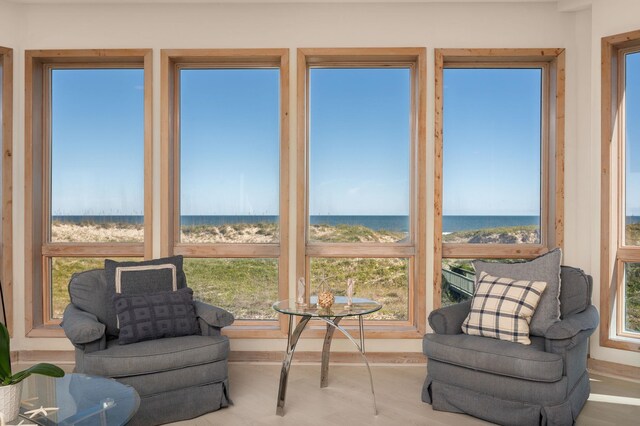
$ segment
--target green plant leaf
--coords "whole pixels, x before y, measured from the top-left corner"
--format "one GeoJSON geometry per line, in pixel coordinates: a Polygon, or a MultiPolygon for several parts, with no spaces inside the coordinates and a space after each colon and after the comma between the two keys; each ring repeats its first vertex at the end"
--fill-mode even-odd
{"type": "Polygon", "coordinates": [[[38,374],[53,377],[61,377],[65,374],[63,370],[56,366],[52,364],[46,363],[41,363],[31,367],[26,370],[17,373],[10,378],[10,384],[20,383],[19,382],[25,379],[32,374],[38,374]]]}
{"type": "Polygon", "coordinates": [[[0,324],[0,383],[4,383],[7,378],[11,377],[10,345],[10,340],[7,328],[2,324],[0,324]]]}

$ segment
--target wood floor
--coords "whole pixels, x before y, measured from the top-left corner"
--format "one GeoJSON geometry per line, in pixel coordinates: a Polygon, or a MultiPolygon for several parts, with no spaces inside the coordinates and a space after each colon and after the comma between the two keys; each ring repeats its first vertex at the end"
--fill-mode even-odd
{"type": "MultiPolygon", "coordinates": [[[[373,405],[366,368],[353,365],[330,365],[329,386],[323,389],[319,387],[319,365],[294,364],[291,368],[284,417],[275,415],[280,366],[272,364],[231,363],[229,367],[231,394],[234,405],[196,419],[172,424],[177,426],[242,425],[311,425],[347,425],[351,426],[364,425],[485,425],[489,423],[464,415],[433,411],[431,406],[420,401],[421,388],[425,375],[425,366],[372,366],[379,415],[373,416],[373,405]]],[[[640,414],[640,383],[621,380],[592,374],[590,398],[579,417],[576,425],[628,425],[639,424],[640,414]]]]}

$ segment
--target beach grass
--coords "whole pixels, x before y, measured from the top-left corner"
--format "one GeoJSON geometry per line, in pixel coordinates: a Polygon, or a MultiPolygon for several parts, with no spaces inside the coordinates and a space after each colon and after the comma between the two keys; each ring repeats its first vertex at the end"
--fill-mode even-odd
{"type": "MultiPolygon", "coordinates": [[[[104,267],[104,258],[88,258],[66,257],[55,257],[51,263],[51,272],[52,318],[61,318],[65,308],[70,302],[68,290],[68,284],[71,279],[73,274],[93,269],[100,269],[104,267]]],[[[136,261],[143,260],[139,258],[118,258],[117,260],[122,261],[129,260],[136,261]]]]}
{"type": "MultiPolygon", "coordinates": [[[[206,259],[186,258],[183,263],[188,284],[194,291],[195,298],[231,311],[239,319],[267,320],[277,318],[277,313],[270,307],[278,298],[278,259],[206,259]]],[[[406,320],[408,313],[408,261],[404,259],[313,259],[312,266],[311,294],[316,294],[319,282],[317,277],[326,277],[336,295],[345,295],[347,278],[354,278],[356,282],[355,297],[370,298],[384,304],[385,308],[369,317],[373,319],[406,320]]],[[[104,259],[96,258],[54,258],[52,273],[53,318],[60,318],[69,300],[67,285],[73,273],[103,267],[104,259]]]]}
{"type": "Polygon", "coordinates": [[[627,263],[625,270],[625,297],[626,301],[625,318],[625,329],[634,332],[640,332],[640,263],[627,263]]]}
{"type": "MultiPolygon", "coordinates": [[[[625,329],[629,331],[640,333],[640,263],[626,263],[625,274],[625,298],[626,302],[625,307],[625,329]]],[[[633,223],[625,225],[625,245],[630,246],[640,246],[640,223],[633,223]]]]}
{"type": "Polygon", "coordinates": [[[627,224],[625,228],[625,244],[631,246],[640,246],[640,223],[634,223],[632,224],[627,224]]]}
{"type": "Polygon", "coordinates": [[[188,258],[183,261],[188,284],[194,291],[194,298],[210,304],[224,308],[232,312],[237,319],[277,319],[277,313],[270,307],[278,298],[278,259],[200,259],[188,258]]]}
{"type": "MultiPolygon", "coordinates": [[[[278,265],[276,259],[204,259],[186,258],[184,266],[189,286],[193,288],[196,298],[228,309],[241,319],[276,319],[277,315],[270,306],[278,297],[278,265]]],[[[311,290],[314,295],[322,279],[326,280],[337,295],[344,295],[347,279],[352,277],[356,282],[356,297],[370,298],[384,303],[384,308],[370,318],[393,320],[405,320],[408,316],[408,260],[391,258],[314,258],[311,262],[311,290]]],[[[54,223],[54,231],[64,241],[78,241],[77,235],[81,235],[80,241],[103,242],[131,242],[131,233],[142,233],[142,225],[136,224],[54,223]]],[[[52,316],[59,319],[69,301],[67,286],[73,273],[103,267],[104,258],[83,258],[61,257],[53,259],[51,267],[52,287],[52,316]]],[[[406,233],[372,229],[359,225],[334,225],[311,225],[310,232],[314,241],[351,243],[358,242],[396,242],[406,237],[406,233]]],[[[202,242],[211,242],[212,236],[222,236],[224,242],[234,242],[234,238],[252,239],[257,237],[277,241],[278,223],[259,223],[220,226],[202,225],[183,227],[182,234],[202,242]]],[[[455,232],[443,236],[443,242],[480,241],[508,243],[514,239],[527,240],[540,238],[537,226],[518,226],[455,232]]],[[[625,293],[626,299],[625,325],[627,330],[640,332],[640,263],[627,264],[625,293]]],[[[472,272],[471,259],[443,259],[442,267],[446,269],[459,268],[472,272]]],[[[630,224],[626,230],[626,244],[640,246],[640,224],[630,224]]],[[[461,297],[443,286],[441,302],[443,306],[459,302],[461,297]]],[[[512,258],[499,261],[518,261],[512,258]]]]}
{"type": "Polygon", "coordinates": [[[181,242],[186,243],[263,243],[277,243],[279,240],[279,223],[257,222],[255,223],[246,223],[215,225],[185,225],[181,226],[181,242]]]}
{"type": "Polygon", "coordinates": [[[513,244],[524,243],[535,244],[540,242],[540,231],[538,225],[524,225],[520,226],[488,228],[471,230],[459,231],[443,235],[443,242],[450,243],[494,244],[513,244]]]}
{"type": "Polygon", "coordinates": [[[144,241],[144,224],[120,222],[93,222],[89,221],[75,222],[58,221],[54,220],[51,226],[51,241],[59,243],[70,242],[107,242],[112,243],[116,242],[127,243],[144,241]]]}
{"type": "Polygon", "coordinates": [[[310,235],[309,240],[315,242],[348,243],[389,242],[397,242],[407,237],[407,233],[394,231],[382,230],[374,230],[362,225],[352,225],[340,224],[335,226],[323,224],[317,224],[315,225],[310,225],[309,233],[310,235]]]}
{"type": "Polygon", "coordinates": [[[367,319],[404,320],[408,319],[408,287],[409,271],[407,259],[397,258],[315,258],[311,260],[311,294],[317,294],[320,284],[324,281],[329,285],[335,295],[342,296],[346,295],[347,280],[352,277],[355,281],[355,290],[354,297],[371,299],[383,304],[383,308],[379,311],[368,316],[367,319]]]}

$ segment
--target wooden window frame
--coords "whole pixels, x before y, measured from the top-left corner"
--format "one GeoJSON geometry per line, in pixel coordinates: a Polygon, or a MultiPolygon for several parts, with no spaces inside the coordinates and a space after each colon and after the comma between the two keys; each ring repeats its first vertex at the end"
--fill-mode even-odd
{"type": "Polygon", "coordinates": [[[554,247],[564,247],[564,159],[565,57],[564,49],[510,49],[435,49],[435,159],[434,202],[435,206],[434,219],[434,272],[433,285],[434,309],[441,307],[441,271],[443,258],[457,258],[462,259],[485,258],[501,259],[516,258],[533,258],[542,254],[554,247]],[[543,69],[542,85],[541,174],[541,244],[488,244],[442,243],[443,176],[443,76],[444,68],[517,68],[534,67],[543,69]]]}
{"type": "Polygon", "coordinates": [[[640,339],[637,334],[625,332],[623,328],[624,274],[624,263],[640,263],[640,247],[624,245],[625,204],[624,185],[625,174],[624,97],[624,55],[630,52],[640,52],[640,30],[601,38],[601,45],[601,171],[601,239],[600,326],[600,345],[612,348],[640,352],[640,339]]]}
{"type": "Polygon", "coordinates": [[[2,143],[2,226],[2,246],[0,250],[1,284],[3,292],[5,313],[7,320],[7,328],[11,334],[13,327],[13,268],[12,255],[13,243],[12,236],[13,232],[12,223],[12,162],[13,140],[13,49],[0,46],[0,67],[2,71],[2,97],[0,101],[2,105],[1,129],[2,143]]]}
{"type": "MultiPolygon", "coordinates": [[[[289,292],[289,157],[289,49],[162,49],[161,54],[161,147],[161,252],[163,256],[173,254],[199,258],[269,258],[278,260],[278,299],[287,299],[289,292]],[[236,243],[188,244],[179,242],[180,223],[179,198],[180,190],[179,147],[179,89],[178,85],[179,71],[183,66],[209,68],[249,68],[274,67],[280,70],[280,146],[279,230],[280,236],[278,244],[240,244],[236,243]]],[[[231,326],[225,328],[224,334],[230,337],[247,338],[281,338],[286,335],[288,324],[281,314],[277,320],[238,320],[231,326]]]]}
{"type": "Polygon", "coordinates": [[[25,50],[25,329],[27,337],[61,337],[65,335],[59,325],[59,320],[51,319],[49,304],[51,278],[47,268],[54,257],[152,257],[152,216],[153,200],[152,163],[153,159],[152,140],[152,49],[120,49],[66,50],[25,50]],[[50,165],[50,77],[52,68],[141,68],[144,73],[144,242],[136,243],[55,243],[49,241],[50,218],[48,214],[50,203],[50,165]]]}
{"type": "MultiPolygon", "coordinates": [[[[312,257],[331,258],[407,258],[409,262],[409,301],[407,321],[367,321],[367,336],[374,338],[421,338],[426,330],[426,265],[426,53],[426,48],[298,48],[297,53],[297,205],[296,246],[296,277],[305,277],[307,289],[306,294],[310,295],[310,261],[312,257]],[[410,192],[410,243],[386,244],[371,243],[363,244],[309,242],[307,221],[308,213],[308,185],[309,79],[309,68],[320,66],[356,67],[361,66],[373,67],[406,66],[411,67],[412,89],[411,99],[410,192]]],[[[303,337],[319,338],[324,335],[324,328],[313,326],[303,337]]],[[[343,325],[349,328],[357,326],[353,321],[345,321],[343,325]]]]}

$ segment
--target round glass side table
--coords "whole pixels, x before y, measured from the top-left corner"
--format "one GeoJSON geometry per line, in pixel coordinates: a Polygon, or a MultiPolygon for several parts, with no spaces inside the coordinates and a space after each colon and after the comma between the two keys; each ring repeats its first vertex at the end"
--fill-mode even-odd
{"type": "Polygon", "coordinates": [[[273,309],[289,316],[289,321],[286,356],[282,364],[276,413],[280,416],[284,416],[284,409],[288,377],[292,359],[298,340],[310,319],[318,319],[326,323],[326,330],[322,352],[321,375],[321,388],[328,386],[328,374],[331,342],[334,331],[339,330],[350,341],[356,346],[368,370],[373,398],[374,414],[378,415],[372,376],[369,364],[365,354],[365,346],[363,316],[377,311],[382,308],[382,304],[369,299],[353,298],[351,305],[347,305],[346,297],[336,297],[336,302],[328,309],[319,308],[316,303],[316,299],[312,296],[310,305],[299,305],[292,299],[279,301],[273,304],[273,309]],[[359,326],[359,342],[344,328],[338,324],[344,317],[357,317],[359,326]],[[293,330],[294,317],[301,317],[296,327],[293,330]]]}
{"type": "Polygon", "coordinates": [[[46,426],[64,425],[89,426],[118,426],[125,425],[137,412],[140,402],[140,397],[133,387],[120,383],[113,379],[76,373],[67,373],[64,377],[56,378],[38,375],[32,375],[25,380],[22,391],[19,417],[8,424],[19,424],[23,422],[46,426]]]}

